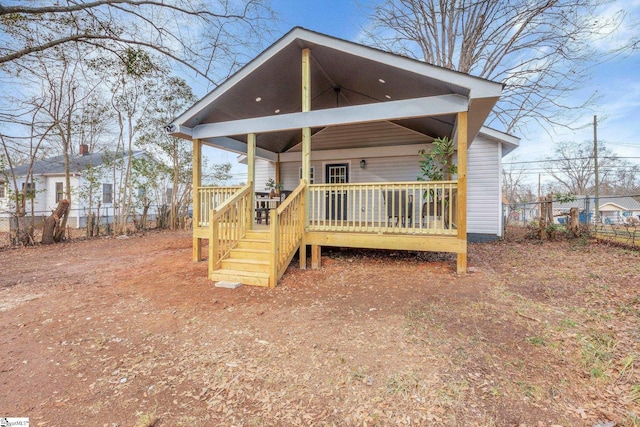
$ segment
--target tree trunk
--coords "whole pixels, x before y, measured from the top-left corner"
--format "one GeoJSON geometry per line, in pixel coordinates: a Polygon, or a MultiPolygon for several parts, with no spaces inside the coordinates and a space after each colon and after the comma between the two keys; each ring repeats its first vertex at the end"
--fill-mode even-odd
{"type": "Polygon", "coordinates": [[[43,231],[41,243],[44,244],[52,244],[58,242],[55,237],[63,235],[60,229],[60,219],[64,217],[68,213],[69,205],[69,200],[64,199],[60,201],[56,209],[45,221],[43,227],[43,231]]]}
{"type": "Polygon", "coordinates": [[[578,208],[574,207],[570,209],[570,217],[569,230],[574,234],[572,235],[577,236],[579,233],[579,215],[578,208]]]}

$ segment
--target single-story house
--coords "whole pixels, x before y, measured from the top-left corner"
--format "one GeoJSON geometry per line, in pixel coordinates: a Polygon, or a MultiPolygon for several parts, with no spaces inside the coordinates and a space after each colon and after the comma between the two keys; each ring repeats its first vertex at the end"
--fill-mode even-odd
{"type": "MultiPolygon", "coordinates": [[[[629,196],[612,196],[605,195],[599,196],[598,203],[599,206],[598,213],[599,222],[605,224],[622,224],[640,221],[640,201],[633,197],[629,196]]],[[[558,203],[554,203],[553,207],[555,215],[569,214],[570,209],[574,207],[578,209],[580,217],[580,222],[585,223],[589,222],[593,223],[595,220],[594,214],[596,201],[593,195],[586,196],[582,195],[577,195],[573,201],[558,203]]],[[[562,217],[558,217],[558,221],[563,222],[562,217]]]]}
{"type": "MultiPolygon", "coordinates": [[[[69,162],[70,181],[72,197],[72,204],[67,226],[78,228],[86,226],[86,221],[89,210],[88,198],[82,194],[88,186],[87,171],[90,166],[96,171],[98,188],[94,190],[92,197],[93,213],[98,214],[96,210],[97,202],[100,201],[100,213],[101,223],[111,223],[117,213],[117,199],[122,172],[118,169],[105,168],[107,162],[114,159],[113,154],[97,153],[89,152],[87,145],[80,145],[79,154],[71,156],[69,162]]],[[[34,162],[31,168],[32,180],[28,179],[29,171],[29,164],[17,165],[13,171],[20,191],[27,185],[27,191],[33,197],[33,217],[38,221],[42,220],[51,214],[60,201],[66,197],[65,178],[65,164],[63,154],[34,162]]],[[[7,183],[0,183],[0,231],[9,231],[10,225],[10,218],[14,215],[13,202],[10,196],[11,180],[7,183]]],[[[151,159],[143,150],[133,151],[133,158],[146,158],[151,159]]],[[[32,210],[28,201],[27,218],[32,217],[32,210]]],[[[10,176],[11,171],[6,170],[3,175],[10,176]]],[[[156,215],[154,211],[149,213],[150,217],[156,215]]],[[[140,195],[136,192],[134,198],[140,195]]]]}
{"type": "Polygon", "coordinates": [[[167,126],[169,134],[194,141],[194,202],[193,259],[202,260],[202,240],[209,239],[209,277],[213,280],[230,280],[249,284],[274,286],[298,249],[301,267],[305,269],[309,245],[312,269],[320,266],[321,246],[452,252],[457,254],[457,272],[467,271],[467,241],[500,238],[503,228],[501,183],[502,157],[518,146],[519,139],[483,125],[501,95],[504,85],[296,27],[167,126]],[[247,186],[228,188],[202,187],[202,145],[208,145],[244,155],[248,172],[247,186]],[[433,139],[447,137],[454,141],[457,173],[450,181],[418,181],[421,148],[429,151],[433,139]],[[268,228],[256,222],[257,193],[262,192],[269,177],[290,194],[271,214],[268,228]]]}

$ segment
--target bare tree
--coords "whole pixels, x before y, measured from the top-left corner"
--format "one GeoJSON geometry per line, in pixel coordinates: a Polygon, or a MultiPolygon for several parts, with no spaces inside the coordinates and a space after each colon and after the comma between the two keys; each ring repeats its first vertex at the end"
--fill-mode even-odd
{"type": "Polygon", "coordinates": [[[525,182],[526,178],[525,169],[521,167],[519,168],[511,167],[502,169],[502,188],[503,196],[506,198],[510,205],[517,205],[515,204],[535,201],[531,187],[531,185],[525,182]]]}
{"type": "MultiPolygon", "coordinates": [[[[546,158],[544,168],[556,181],[558,185],[553,186],[549,188],[565,190],[559,192],[567,192],[574,195],[586,195],[593,191],[595,179],[595,166],[592,143],[587,141],[582,143],[563,142],[555,146],[554,155],[546,158]]],[[[598,143],[598,154],[599,176],[602,189],[614,184],[618,171],[627,170],[629,173],[638,169],[630,166],[628,162],[620,158],[606,147],[604,143],[598,143]]],[[[633,179],[637,181],[637,176],[633,179]]]]}
{"type": "Polygon", "coordinates": [[[373,12],[371,25],[367,31],[365,41],[380,47],[424,60],[429,63],[492,80],[505,83],[504,93],[494,112],[493,120],[497,120],[508,133],[523,126],[523,119],[530,118],[544,125],[557,124],[561,120],[558,111],[568,111],[560,107],[568,107],[565,94],[578,88],[595,62],[605,60],[607,55],[596,50],[596,41],[604,39],[618,28],[624,17],[622,9],[613,15],[599,15],[601,6],[611,4],[610,0],[548,0],[542,1],[512,0],[386,0],[373,12]]]}
{"type": "Polygon", "coordinates": [[[79,0],[66,2],[35,1],[27,4],[9,5],[0,4],[0,33],[4,42],[0,45],[0,64],[16,63],[38,53],[43,54],[54,48],[64,48],[70,44],[78,44],[113,52],[122,52],[125,45],[153,50],[175,61],[212,82],[226,75],[215,76],[215,71],[235,69],[242,60],[243,51],[252,43],[260,44],[271,30],[269,24],[274,15],[262,0],[251,0],[202,2],[194,0],[79,0]]]}
{"type": "Polygon", "coordinates": [[[31,69],[34,78],[40,80],[48,94],[47,101],[39,112],[39,120],[46,126],[51,126],[51,132],[48,141],[63,155],[64,161],[65,185],[65,197],[68,202],[68,208],[59,212],[64,215],[60,220],[60,226],[55,228],[56,235],[52,238],[57,242],[61,240],[73,205],[72,196],[70,164],[73,156],[79,148],[83,126],[82,117],[83,108],[100,82],[92,81],[85,68],[82,57],[82,52],[78,49],[70,49],[66,51],[56,49],[56,61],[50,61],[42,57],[38,57],[37,66],[31,69]]]}
{"type": "Polygon", "coordinates": [[[36,187],[33,175],[33,167],[42,149],[44,140],[52,129],[51,125],[43,127],[36,121],[39,113],[48,98],[44,91],[26,103],[16,105],[19,107],[24,106],[23,110],[18,109],[14,114],[2,113],[2,121],[10,124],[16,134],[10,135],[0,131],[0,141],[2,145],[3,162],[8,168],[2,172],[10,183],[13,214],[15,221],[11,231],[12,244],[29,245],[34,244],[34,202],[36,187]],[[19,176],[15,169],[19,166],[26,166],[26,172],[19,176]],[[28,203],[31,209],[31,222],[27,224],[26,216],[28,203]],[[22,182],[21,186],[18,177],[22,182]],[[42,132],[37,131],[42,128],[42,132]]]}
{"type": "Polygon", "coordinates": [[[164,125],[195,101],[194,96],[191,89],[184,80],[178,77],[169,76],[158,80],[149,88],[156,96],[149,98],[150,104],[149,113],[144,122],[140,122],[141,134],[138,142],[153,153],[166,164],[172,172],[172,185],[169,197],[170,208],[169,213],[170,226],[173,230],[179,226],[179,219],[186,215],[187,206],[192,197],[192,166],[191,162],[192,156],[191,144],[181,139],[168,135],[164,130],[164,125]]]}

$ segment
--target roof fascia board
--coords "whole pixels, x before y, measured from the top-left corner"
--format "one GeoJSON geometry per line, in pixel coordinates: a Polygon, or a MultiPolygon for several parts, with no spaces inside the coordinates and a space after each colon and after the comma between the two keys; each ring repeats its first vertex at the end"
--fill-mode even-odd
{"type": "Polygon", "coordinates": [[[192,134],[192,129],[183,125],[175,124],[168,125],[166,129],[167,133],[171,136],[185,139],[189,140],[193,139],[192,134]]]}
{"type": "MultiPolygon", "coordinates": [[[[201,139],[203,143],[209,146],[245,155],[247,154],[247,144],[227,137],[216,137],[212,138],[201,139]]],[[[278,154],[271,151],[256,147],[256,157],[275,162],[278,160],[278,154]]]]}
{"type": "Polygon", "coordinates": [[[625,207],[613,202],[606,202],[608,203],[601,204],[599,208],[601,210],[605,207],[609,205],[617,208],[620,210],[632,210],[625,207]]]}
{"type": "Polygon", "coordinates": [[[521,138],[484,126],[480,129],[479,134],[501,144],[503,148],[502,153],[502,158],[508,154],[514,150],[519,147],[520,139],[521,138]]]}
{"type": "Polygon", "coordinates": [[[199,125],[193,129],[193,138],[202,139],[233,135],[243,135],[249,133],[259,133],[298,129],[309,127],[321,127],[355,123],[361,123],[388,120],[396,120],[409,118],[433,116],[456,113],[468,110],[468,99],[460,95],[442,95],[404,100],[344,107],[306,112],[292,113],[279,115],[199,125]]]}

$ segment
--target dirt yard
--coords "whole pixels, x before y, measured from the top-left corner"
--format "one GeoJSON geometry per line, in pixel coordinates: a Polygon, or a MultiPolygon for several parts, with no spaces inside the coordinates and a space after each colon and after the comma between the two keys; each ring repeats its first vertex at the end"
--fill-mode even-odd
{"type": "Polygon", "coordinates": [[[539,243],[524,240],[470,245],[471,274],[457,277],[454,258],[426,254],[362,251],[324,251],[322,269],[302,271],[293,265],[275,290],[242,286],[236,290],[216,289],[206,278],[206,263],[191,263],[191,238],[187,232],[161,232],[121,239],[105,238],[41,247],[0,251],[0,325],[2,348],[0,359],[0,416],[29,417],[31,426],[346,426],[640,426],[640,253],[586,241],[539,243]]]}

